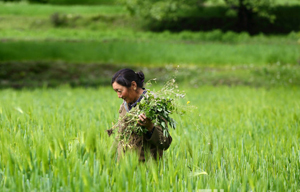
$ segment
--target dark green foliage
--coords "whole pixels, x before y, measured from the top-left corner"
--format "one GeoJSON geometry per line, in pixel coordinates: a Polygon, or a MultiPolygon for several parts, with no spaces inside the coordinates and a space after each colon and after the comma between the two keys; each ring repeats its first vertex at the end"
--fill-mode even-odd
{"type": "Polygon", "coordinates": [[[72,64],[56,62],[11,62],[7,63],[0,63],[0,88],[11,87],[17,88],[28,87],[41,87],[43,86],[54,87],[58,86],[62,84],[68,84],[72,86],[84,86],[95,87],[101,85],[109,85],[109,80],[115,71],[116,71],[121,67],[117,65],[110,65],[106,64],[102,65],[98,64],[92,64],[88,65],[84,64],[72,64]]]}
{"type": "Polygon", "coordinates": [[[44,3],[42,4],[46,3],[49,3],[49,0],[27,0],[31,3],[44,3]]]}
{"type": "Polygon", "coordinates": [[[66,15],[62,15],[58,13],[55,13],[51,15],[51,20],[52,24],[56,27],[65,26],[67,23],[67,17],[66,15]]]}
{"type": "Polygon", "coordinates": [[[66,14],[55,13],[51,15],[50,20],[51,18],[51,23],[52,23],[54,27],[75,27],[77,23],[77,21],[81,19],[81,16],[77,15],[72,16],[74,15],[69,16],[66,14]]]}
{"type": "Polygon", "coordinates": [[[238,31],[236,32],[246,31],[251,34],[257,34],[261,32],[273,34],[284,33],[289,33],[292,31],[299,31],[300,27],[298,23],[300,19],[300,7],[275,6],[275,0],[261,0],[257,1],[249,0],[225,0],[226,6],[206,6],[205,1],[162,0],[123,0],[123,1],[130,13],[138,18],[143,20],[146,28],[155,31],[162,31],[166,30],[175,31],[189,30],[198,31],[208,31],[216,29],[220,29],[223,31],[238,31]]]}
{"type": "MultiPolygon", "coordinates": [[[[179,15],[176,20],[166,18],[159,21],[153,22],[148,22],[146,26],[149,29],[155,31],[161,31],[168,30],[172,31],[177,32],[185,30],[198,31],[210,31],[215,29],[219,29],[223,31],[234,31],[238,32],[241,31],[240,26],[237,25],[238,19],[232,15],[228,15],[228,8],[221,6],[217,6],[215,7],[207,7],[199,9],[194,9],[194,10],[182,15],[179,15]]],[[[252,19],[252,26],[248,31],[251,35],[261,33],[270,34],[285,34],[289,33],[293,31],[300,31],[300,27],[299,23],[300,17],[300,6],[277,6],[268,12],[275,18],[272,23],[268,17],[263,17],[258,15],[254,15],[252,19]]]]}

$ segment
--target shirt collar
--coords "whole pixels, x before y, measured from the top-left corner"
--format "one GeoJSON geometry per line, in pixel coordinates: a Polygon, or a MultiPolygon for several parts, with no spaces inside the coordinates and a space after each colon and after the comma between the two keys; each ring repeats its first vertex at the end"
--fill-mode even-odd
{"type": "Polygon", "coordinates": [[[144,87],[143,90],[144,90],[142,94],[135,103],[131,104],[130,104],[125,101],[124,102],[125,107],[127,112],[131,110],[132,108],[136,106],[138,102],[140,102],[143,98],[147,91],[144,87]],[[126,107],[127,105],[128,107],[129,108],[126,107]]]}

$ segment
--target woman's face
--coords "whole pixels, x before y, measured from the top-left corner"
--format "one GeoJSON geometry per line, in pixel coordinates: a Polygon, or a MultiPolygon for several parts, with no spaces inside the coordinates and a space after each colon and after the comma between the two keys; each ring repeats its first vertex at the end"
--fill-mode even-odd
{"type": "Polygon", "coordinates": [[[133,87],[134,86],[132,86],[128,88],[119,84],[116,82],[115,81],[112,85],[113,88],[118,95],[118,97],[124,100],[128,103],[134,103],[136,99],[137,95],[133,87]]]}

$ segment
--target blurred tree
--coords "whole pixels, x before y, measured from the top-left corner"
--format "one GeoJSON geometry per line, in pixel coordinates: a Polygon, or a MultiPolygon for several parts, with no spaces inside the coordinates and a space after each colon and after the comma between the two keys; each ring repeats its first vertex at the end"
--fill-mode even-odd
{"type": "Polygon", "coordinates": [[[178,13],[196,6],[197,7],[201,7],[206,0],[118,0],[122,3],[125,4],[125,5],[132,15],[145,19],[161,20],[166,19],[176,19],[178,15],[178,13]]]}
{"type": "MultiPolygon", "coordinates": [[[[119,0],[124,3],[131,14],[137,16],[141,18],[153,20],[173,19],[177,18],[180,12],[187,11],[192,8],[205,7],[205,2],[209,1],[213,2],[216,0],[119,0]]],[[[275,15],[270,14],[270,11],[275,4],[275,0],[224,0],[225,4],[228,8],[228,12],[237,16],[238,20],[237,25],[240,31],[250,31],[253,24],[253,17],[255,14],[263,17],[267,17],[272,23],[275,19],[275,15]]],[[[204,9],[199,9],[200,11],[204,9]]]]}
{"type": "Polygon", "coordinates": [[[256,14],[262,17],[266,17],[271,21],[269,22],[274,22],[275,18],[275,16],[270,13],[271,9],[273,8],[275,4],[275,0],[224,0],[231,10],[234,10],[237,14],[238,20],[238,24],[237,22],[238,28],[242,31],[251,31],[253,23],[253,15],[256,14]]]}

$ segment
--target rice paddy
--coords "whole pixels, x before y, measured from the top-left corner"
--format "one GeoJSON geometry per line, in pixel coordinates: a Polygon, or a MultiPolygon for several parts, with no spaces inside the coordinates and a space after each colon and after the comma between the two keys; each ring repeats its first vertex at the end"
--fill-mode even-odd
{"type": "Polygon", "coordinates": [[[179,88],[186,91],[186,98],[182,100],[183,104],[196,106],[183,115],[172,116],[177,122],[177,129],[169,131],[173,138],[173,142],[159,162],[149,160],[144,163],[140,163],[135,153],[128,152],[124,159],[118,162],[113,145],[115,137],[108,137],[106,131],[118,117],[118,109],[122,101],[116,96],[111,87],[100,87],[96,89],[77,88],[73,89],[66,86],[55,89],[16,90],[8,89],[0,90],[0,191],[200,191],[204,189],[215,189],[227,191],[296,191],[300,189],[300,150],[299,146],[300,100],[300,90],[296,88],[285,88],[281,87],[269,89],[244,87],[245,86],[230,87],[222,86],[218,87],[204,86],[195,89],[184,87],[179,88]]]}

